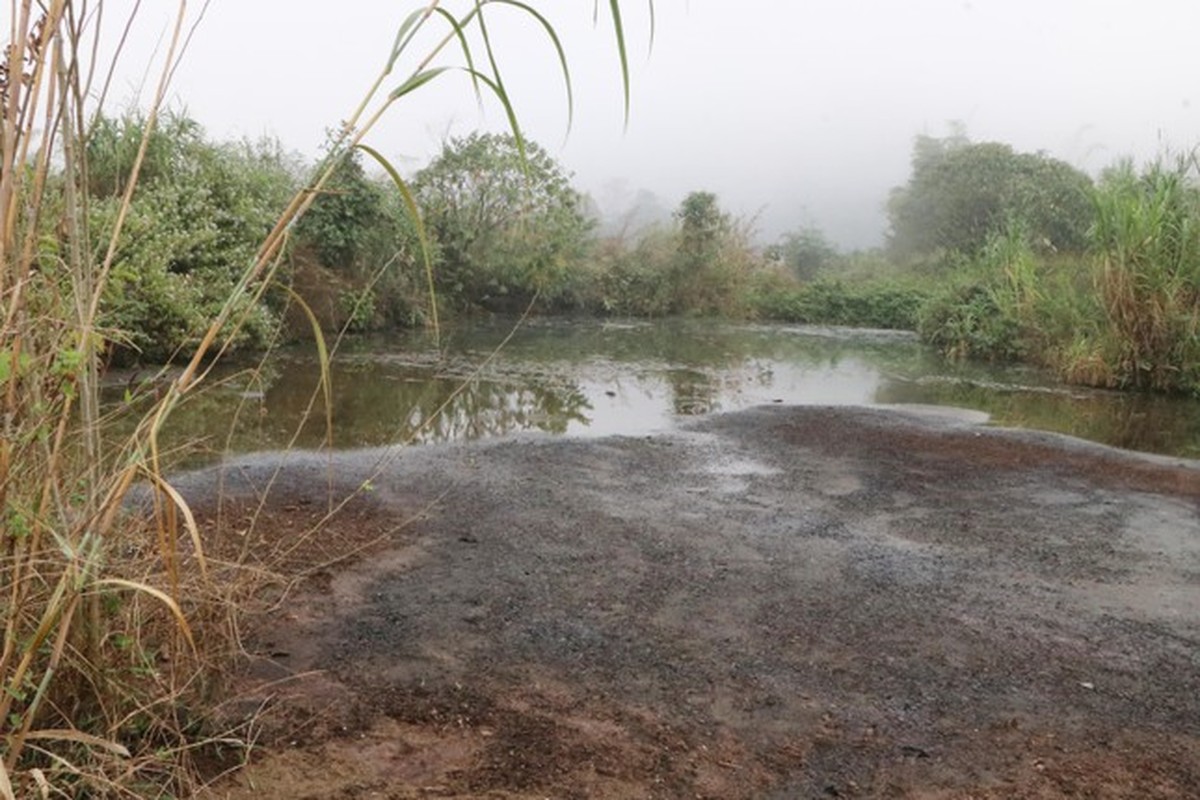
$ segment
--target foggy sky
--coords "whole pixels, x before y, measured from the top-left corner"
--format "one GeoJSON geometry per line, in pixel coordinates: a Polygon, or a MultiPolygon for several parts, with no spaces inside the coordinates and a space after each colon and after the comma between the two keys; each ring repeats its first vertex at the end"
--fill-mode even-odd
{"type": "MultiPolygon", "coordinates": [[[[657,31],[651,52],[645,0],[625,0],[634,96],[628,126],[624,126],[616,45],[604,7],[595,26],[589,0],[537,3],[560,29],[575,81],[576,117],[568,139],[565,95],[554,50],[538,26],[514,10],[497,7],[490,26],[526,135],[542,144],[576,176],[576,185],[602,203],[650,189],[670,209],[690,190],[716,191],[726,209],[755,220],[761,239],[770,240],[786,229],[815,224],[845,248],[881,243],[887,191],[907,179],[912,138],[918,134],[945,135],[949,121],[960,121],[973,140],[995,140],[1062,158],[1094,174],[1121,155],[1148,160],[1168,145],[1179,151],[1200,144],[1200,46],[1200,2],[1179,0],[656,0],[657,31]]],[[[326,131],[348,115],[387,57],[398,24],[419,3],[381,0],[211,0],[172,85],[171,107],[187,110],[219,138],[271,135],[310,157],[317,153],[326,131]]],[[[465,76],[435,82],[395,109],[368,141],[408,172],[422,166],[447,134],[506,129],[504,113],[491,101],[480,112],[465,76]]],[[[142,11],[111,97],[125,103],[136,96],[145,65],[161,42],[174,2],[157,0],[142,11]]],[[[115,12],[130,0],[112,4],[103,25],[111,32],[124,23],[115,12]]],[[[407,73],[402,64],[387,85],[398,85],[407,73]]],[[[191,0],[191,20],[204,5],[191,0]]]]}

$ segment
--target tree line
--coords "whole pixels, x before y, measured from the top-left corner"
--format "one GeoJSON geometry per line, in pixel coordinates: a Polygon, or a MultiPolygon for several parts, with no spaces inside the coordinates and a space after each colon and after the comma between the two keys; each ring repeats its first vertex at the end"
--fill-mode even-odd
{"type": "MultiPolygon", "coordinates": [[[[592,203],[572,185],[571,176],[539,144],[480,132],[453,139],[407,182],[420,219],[389,180],[369,174],[358,154],[349,154],[288,238],[279,287],[265,287],[238,333],[237,345],[252,348],[306,330],[308,312],[330,327],[363,330],[424,324],[433,317],[484,311],[648,316],[702,314],[911,329],[951,357],[1025,360],[1051,367],[1069,380],[1097,385],[1195,391],[1199,388],[1197,329],[1197,195],[1194,160],[1161,161],[1139,170],[1126,161],[1093,178],[1059,159],[953,133],[945,137],[918,136],[913,145],[910,177],[887,198],[887,242],[878,250],[842,253],[817,228],[800,226],[766,248],[755,245],[749,225],[722,210],[718,196],[701,190],[687,194],[668,221],[602,233],[592,203]]],[[[162,122],[149,139],[149,150],[105,302],[104,321],[115,360],[162,360],[187,349],[229,291],[286,198],[299,187],[305,165],[274,142],[212,142],[195,121],[176,115],[162,122]]],[[[102,232],[114,214],[145,124],[136,114],[101,119],[88,144],[92,228],[102,232]]]]}

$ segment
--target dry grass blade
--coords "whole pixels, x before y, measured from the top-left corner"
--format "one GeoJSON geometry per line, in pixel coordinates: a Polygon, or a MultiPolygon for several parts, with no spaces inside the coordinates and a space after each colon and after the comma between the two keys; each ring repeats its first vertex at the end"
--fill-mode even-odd
{"type": "MultiPolygon", "coordinates": [[[[201,576],[206,582],[209,578],[209,571],[199,530],[192,511],[188,503],[168,481],[160,475],[148,471],[148,477],[159,490],[168,496],[174,507],[184,516],[185,526],[192,544],[194,553],[199,567],[201,576]]],[[[170,547],[174,548],[174,530],[168,530],[171,535],[170,547]]]]}
{"type": "MultiPolygon", "coordinates": [[[[212,641],[224,641],[230,593],[213,585],[206,543],[194,511],[167,477],[174,448],[167,426],[191,390],[208,380],[240,329],[254,327],[249,310],[264,305],[295,226],[356,146],[373,157],[393,180],[420,238],[434,331],[439,327],[432,249],[411,190],[390,163],[363,141],[391,105],[459,66],[434,64],[446,47],[458,45],[477,98],[485,85],[501,102],[515,139],[525,145],[482,9],[494,1],[531,15],[551,39],[566,85],[570,128],[575,102],[565,50],[554,28],[533,0],[458,0],[458,17],[430,0],[402,20],[384,68],[334,135],[328,157],[313,170],[306,186],[285,203],[279,195],[259,207],[285,207],[275,219],[250,225],[255,234],[272,225],[266,236],[223,264],[233,264],[209,310],[189,321],[182,367],[134,402],[126,398],[125,428],[101,404],[101,373],[113,351],[136,341],[137,327],[113,313],[111,295],[131,271],[126,254],[139,236],[136,204],[153,188],[157,138],[169,127],[160,109],[190,38],[209,4],[178,0],[169,8],[163,50],[142,67],[151,78],[152,97],[140,113],[143,124],[114,165],[111,192],[96,189],[91,168],[104,152],[103,102],[117,64],[97,64],[98,47],[114,37],[118,56],[132,37],[140,0],[113,32],[101,30],[105,0],[10,0],[10,41],[0,57],[0,412],[4,427],[0,441],[0,587],[4,630],[0,656],[0,800],[16,800],[17,792],[82,797],[188,792],[187,752],[197,736],[172,713],[201,700],[195,677],[210,665],[212,641]],[[418,57],[407,79],[389,94],[383,87],[393,69],[424,42],[421,33],[436,16],[450,28],[418,57]],[[126,495],[146,489],[158,528],[147,530],[126,495]],[[483,41],[488,65],[478,70],[471,44],[483,41]],[[114,778],[113,757],[133,761],[114,778]],[[159,535],[157,551],[141,542],[146,533],[159,535]],[[150,779],[137,765],[153,762],[150,779]],[[106,215],[92,215],[104,201],[106,215]]],[[[324,398],[326,443],[332,444],[333,408],[329,347],[312,308],[293,295],[313,330],[321,363],[321,380],[309,407],[324,398]]],[[[613,3],[625,86],[629,94],[623,24],[613,3]]],[[[170,240],[154,258],[159,265],[185,246],[170,240]]],[[[234,571],[246,565],[212,561],[212,568],[234,571]]]]}
{"type": "Polygon", "coordinates": [[[94,588],[108,586],[127,589],[145,594],[158,600],[169,610],[192,650],[196,651],[195,639],[186,618],[177,602],[164,592],[147,584],[120,578],[103,578],[94,583],[94,588]]]}
{"type": "Polygon", "coordinates": [[[1,759],[0,761],[0,800],[16,800],[14,790],[7,770],[1,759]]]}
{"type": "Polygon", "coordinates": [[[38,788],[39,796],[43,800],[49,800],[51,793],[51,786],[44,773],[41,769],[35,768],[29,771],[38,788]]]}
{"type": "Polygon", "coordinates": [[[130,758],[131,754],[127,747],[119,743],[75,730],[67,729],[48,729],[26,733],[24,738],[28,741],[67,741],[87,745],[123,758],[130,758]]]}

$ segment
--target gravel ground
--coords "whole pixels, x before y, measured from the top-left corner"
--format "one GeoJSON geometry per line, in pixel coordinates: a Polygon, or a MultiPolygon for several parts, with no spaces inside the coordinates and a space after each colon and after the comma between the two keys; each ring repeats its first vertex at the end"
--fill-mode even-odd
{"type": "Polygon", "coordinates": [[[249,641],[255,653],[233,693],[235,709],[263,708],[257,727],[262,745],[248,768],[212,787],[210,796],[226,798],[734,798],[909,797],[917,798],[1200,797],[1200,464],[1119,452],[1062,437],[985,428],[949,411],[773,407],[708,417],[671,434],[589,440],[540,437],[333,455],[257,456],[178,478],[177,485],[211,519],[218,487],[230,509],[242,508],[274,479],[257,528],[270,541],[285,542],[303,513],[370,480],[370,487],[325,540],[335,555],[369,543],[368,555],[322,568],[279,609],[253,623],[249,641]]]}

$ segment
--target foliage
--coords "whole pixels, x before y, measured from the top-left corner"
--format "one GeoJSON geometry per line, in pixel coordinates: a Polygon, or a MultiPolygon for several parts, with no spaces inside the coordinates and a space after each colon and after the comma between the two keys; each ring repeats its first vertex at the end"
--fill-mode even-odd
{"type": "Polygon", "coordinates": [[[1035,257],[1023,228],[1011,223],[1006,229],[990,234],[980,254],[921,311],[918,328],[923,339],[951,358],[971,357],[1005,361],[1018,359],[1028,354],[1027,346],[1030,332],[1035,330],[1035,307],[1041,296],[1035,257]]]}
{"type": "Polygon", "coordinates": [[[710,192],[693,191],[684,198],[674,216],[681,226],[678,248],[681,269],[698,271],[708,268],[717,257],[722,238],[731,228],[731,220],[719,207],[716,195],[710,192]]]}
{"type": "Polygon", "coordinates": [[[767,256],[784,264],[798,280],[811,281],[835,264],[839,255],[836,247],[831,244],[820,229],[810,226],[783,234],[778,243],[768,249],[767,256]]]}
{"type": "MultiPolygon", "coordinates": [[[[116,253],[105,294],[101,320],[120,353],[159,362],[196,344],[208,321],[222,307],[242,272],[254,259],[259,244],[295,185],[292,173],[277,148],[269,143],[217,145],[206,140],[199,125],[183,117],[174,117],[150,137],[152,152],[170,167],[155,168],[139,182],[116,253]]],[[[122,190],[127,170],[120,158],[107,156],[129,150],[126,142],[116,148],[98,147],[103,167],[89,172],[89,187],[95,192],[122,190]]],[[[124,201],[118,196],[97,194],[89,206],[89,225],[98,235],[98,247],[105,248],[124,201]]],[[[240,346],[262,346],[274,320],[265,306],[244,301],[246,318],[234,342],[240,346]]],[[[134,116],[117,122],[101,119],[98,131],[119,131],[118,143],[142,129],[144,121],[134,116]]]]}
{"type": "Polygon", "coordinates": [[[1105,174],[1095,195],[1096,213],[1091,238],[1097,264],[1097,292],[1103,304],[1105,350],[1109,354],[1112,379],[1116,385],[1158,389],[1183,388],[1200,392],[1200,192],[1195,185],[1196,160],[1180,158],[1171,166],[1158,161],[1139,173],[1126,161],[1105,174]]]}
{"type": "Polygon", "coordinates": [[[574,307],[600,314],[628,316],[705,315],[743,316],[747,313],[750,287],[767,266],[750,241],[749,231],[720,209],[716,196],[707,192],[693,192],[684,198],[674,216],[674,226],[650,226],[632,238],[620,234],[597,241],[591,252],[588,266],[575,272],[582,278],[574,283],[574,307]]]}
{"type": "Polygon", "coordinates": [[[750,277],[762,266],[761,260],[750,244],[749,228],[739,225],[721,208],[715,193],[695,191],[686,195],[675,213],[678,226],[673,262],[669,269],[673,313],[739,315],[745,312],[746,290],[750,277]]]}
{"type": "Polygon", "coordinates": [[[170,180],[175,169],[189,149],[203,146],[203,132],[198,123],[185,115],[176,113],[163,113],[153,126],[148,125],[145,113],[133,108],[118,116],[99,114],[93,119],[86,144],[87,186],[90,194],[96,197],[120,197],[127,189],[139,151],[145,138],[145,153],[140,164],[139,184],[143,185],[170,180]]]}
{"type": "Polygon", "coordinates": [[[660,317],[672,313],[677,307],[673,270],[674,258],[678,245],[676,232],[667,228],[655,227],[643,231],[632,243],[623,238],[610,238],[599,243],[592,256],[593,267],[580,305],[588,310],[602,315],[660,317]]]}
{"type": "MultiPolygon", "coordinates": [[[[413,220],[393,184],[367,175],[357,150],[337,161],[328,184],[296,227],[293,243],[292,286],[326,327],[361,332],[390,325],[409,326],[422,323],[429,300],[421,283],[419,264],[422,245],[413,220]]],[[[291,321],[290,330],[303,332],[307,323],[291,321]]],[[[429,253],[432,261],[437,262],[436,248],[429,253]]]]}
{"type": "Polygon", "coordinates": [[[791,288],[774,286],[756,296],[753,305],[758,317],[786,322],[904,330],[915,330],[920,310],[929,298],[929,291],[917,285],[883,281],[850,282],[839,280],[820,280],[791,288]]]}
{"type": "Polygon", "coordinates": [[[312,206],[297,225],[296,238],[298,245],[311,248],[323,266],[337,271],[348,272],[360,265],[378,241],[377,233],[395,225],[395,220],[387,214],[386,187],[368,178],[363,168],[360,155],[355,152],[347,155],[338,162],[326,187],[315,200],[312,206]]]}
{"type": "Polygon", "coordinates": [[[969,357],[1000,361],[1017,360],[1023,353],[1020,340],[1020,329],[1015,319],[1008,314],[989,285],[981,282],[958,285],[948,289],[934,299],[922,311],[919,323],[919,332],[923,340],[936,347],[950,359],[963,359],[969,357]]]}
{"type": "Polygon", "coordinates": [[[946,250],[975,254],[987,241],[988,236],[1013,221],[1021,224],[1035,247],[1046,252],[1082,250],[1092,213],[1089,200],[1091,181],[1085,174],[1065,163],[1040,153],[1019,153],[1001,143],[971,143],[962,135],[940,139],[919,135],[914,145],[911,176],[905,186],[893,190],[887,208],[890,228],[889,248],[895,258],[906,259],[946,250]]]}
{"type": "Polygon", "coordinates": [[[474,304],[490,309],[508,309],[525,306],[537,294],[552,302],[561,291],[570,268],[579,261],[587,245],[592,224],[583,214],[581,196],[572,188],[568,175],[538,144],[526,141],[523,146],[514,136],[476,133],[446,142],[440,155],[414,177],[413,186],[426,225],[442,254],[436,281],[443,298],[460,305],[474,304]]]}

